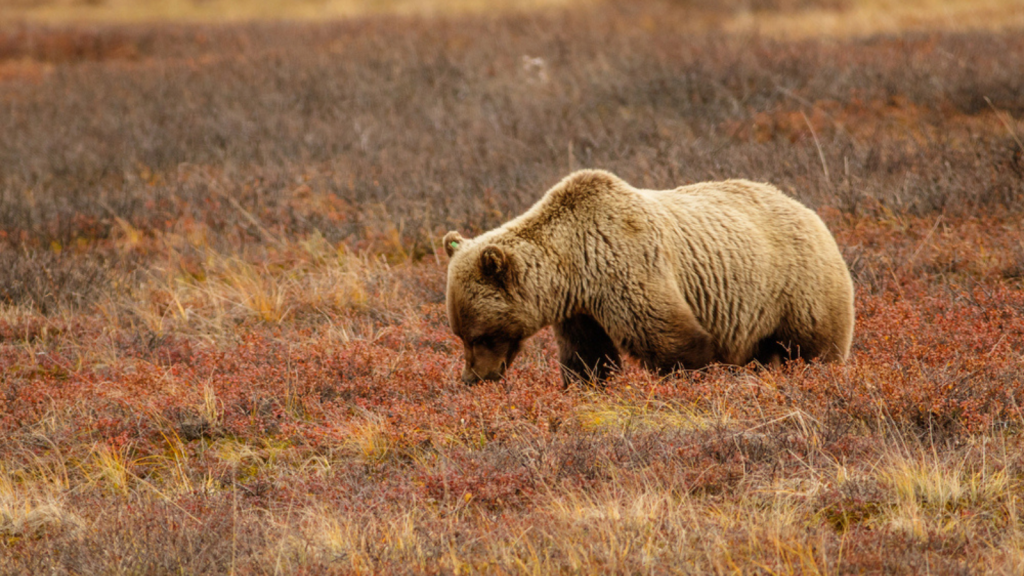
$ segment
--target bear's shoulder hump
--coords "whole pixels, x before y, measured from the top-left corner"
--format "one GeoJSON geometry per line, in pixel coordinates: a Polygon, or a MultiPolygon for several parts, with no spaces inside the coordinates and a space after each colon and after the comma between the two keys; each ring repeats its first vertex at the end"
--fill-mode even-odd
{"type": "Polygon", "coordinates": [[[631,191],[631,187],[619,177],[609,172],[602,170],[589,169],[577,171],[564,178],[561,182],[550,190],[547,195],[550,202],[568,207],[574,206],[584,200],[609,194],[620,195],[631,191]]]}

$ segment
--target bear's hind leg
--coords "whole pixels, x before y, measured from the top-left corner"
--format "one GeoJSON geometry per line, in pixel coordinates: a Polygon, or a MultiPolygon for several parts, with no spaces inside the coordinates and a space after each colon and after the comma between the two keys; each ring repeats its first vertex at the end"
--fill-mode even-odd
{"type": "Polygon", "coordinates": [[[754,352],[754,360],[763,367],[774,369],[778,369],[783,363],[792,359],[799,354],[799,347],[789,341],[785,341],[775,333],[759,341],[754,352]]]}
{"type": "Polygon", "coordinates": [[[701,326],[688,306],[684,305],[666,314],[663,328],[655,332],[655,337],[650,339],[646,350],[638,350],[637,355],[648,369],[652,369],[664,375],[679,369],[693,370],[702,368],[718,359],[718,348],[713,337],[701,326]]]}
{"type": "Polygon", "coordinates": [[[776,332],[760,341],[755,350],[754,359],[762,365],[767,367],[776,368],[789,361],[800,358],[806,361],[814,360],[827,361],[833,361],[841,357],[839,350],[835,344],[825,336],[820,335],[804,336],[776,332]]]}
{"type": "Polygon", "coordinates": [[[563,381],[567,385],[575,381],[601,383],[620,367],[620,358],[618,350],[602,326],[589,315],[580,314],[555,325],[554,332],[559,348],[559,361],[561,365],[563,381]]]}

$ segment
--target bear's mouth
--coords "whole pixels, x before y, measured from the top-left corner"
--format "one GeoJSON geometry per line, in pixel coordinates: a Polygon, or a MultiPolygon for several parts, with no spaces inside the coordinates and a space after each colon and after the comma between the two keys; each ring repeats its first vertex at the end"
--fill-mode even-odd
{"type": "Polygon", "coordinates": [[[466,384],[471,385],[476,384],[482,381],[500,381],[504,376],[504,364],[499,371],[491,372],[482,376],[473,371],[468,376],[464,375],[463,380],[466,384]]]}
{"type": "Polygon", "coordinates": [[[462,377],[465,384],[475,384],[481,381],[497,381],[503,379],[507,370],[518,355],[521,349],[521,341],[516,341],[508,342],[502,358],[494,368],[480,366],[478,361],[482,355],[468,346],[466,352],[466,362],[462,377]]]}
{"type": "Polygon", "coordinates": [[[464,383],[472,385],[484,381],[498,381],[504,378],[509,362],[504,360],[499,363],[496,369],[485,371],[480,371],[471,367],[467,367],[463,374],[463,379],[464,383]]]}

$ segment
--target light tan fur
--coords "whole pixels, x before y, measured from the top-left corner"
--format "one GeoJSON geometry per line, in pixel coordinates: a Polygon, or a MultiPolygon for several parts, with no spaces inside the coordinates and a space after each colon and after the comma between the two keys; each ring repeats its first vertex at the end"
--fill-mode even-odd
{"type": "Polygon", "coordinates": [[[768,184],[739,180],[701,183],[666,191],[638,190],[609,172],[583,169],[566,177],[525,213],[498,228],[470,240],[450,231],[443,240],[449,255],[447,302],[451,328],[463,341],[466,353],[465,382],[500,378],[525,339],[547,325],[554,325],[565,379],[602,380],[619,366],[619,352],[627,352],[653,370],[697,369],[715,361],[742,365],[754,360],[774,365],[791,356],[843,362],[848,356],[854,325],[853,287],[849,273],[831,233],[815,213],[768,184]]]}

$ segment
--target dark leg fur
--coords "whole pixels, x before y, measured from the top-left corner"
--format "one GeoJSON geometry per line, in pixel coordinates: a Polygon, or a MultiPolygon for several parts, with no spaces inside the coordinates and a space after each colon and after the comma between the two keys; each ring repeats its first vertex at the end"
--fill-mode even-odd
{"type": "Polygon", "coordinates": [[[791,347],[780,341],[777,336],[773,334],[759,342],[755,351],[754,358],[759,364],[765,367],[776,368],[780,367],[783,361],[788,361],[796,351],[791,347]]]}
{"type": "Polygon", "coordinates": [[[620,358],[618,350],[604,329],[591,316],[580,314],[554,326],[554,332],[559,348],[559,359],[562,369],[563,382],[567,385],[574,381],[601,383],[620,367],[620,358]]]}
{"type": "Polygon", "coordinates": [[[762,365],[767,367],[778,368],[782,363],[799,358],[810,360],[820,355],[819,351],[814,345],[802,344],[797,340],[777,333],[760,340],[755,351],[754,359],[762,365]]]}

